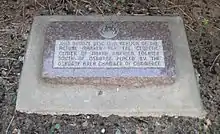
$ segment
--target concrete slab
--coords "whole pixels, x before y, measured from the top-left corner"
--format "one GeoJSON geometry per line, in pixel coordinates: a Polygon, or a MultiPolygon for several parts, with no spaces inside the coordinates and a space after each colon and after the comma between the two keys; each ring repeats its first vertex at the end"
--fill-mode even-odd
{"type": "Polygon", "coordinates": [[[116,16],[107,17],[97,16],[40,16],[39,17],[35,17],[29,40],[24,64],[19,85],[16,108],[16,110],[29,113],[50,114],[99,114],[102,116],[108,116],[112,114],[123,116],[159,116],[163,115],[178,116],[204,117],[205,113],[202,106],[198,87],[194,72],[183,23],[182,19],[179,17],[152,17],[134,16],[132,17],[116,16]],[[117,88],[108,86],[75,85],[59,84],[51,84],[44,81],[41,76],[43,64],[43,55],[44,35],[46,27],[52,22],[57,21],[102,21],[107,19],[122,21],[157,21],[168,22],[172,40],[176,54],[176,70],[177,76],[175,83],[171,85],[156,86],[142,87],[144,88],[120,87],[117,88]]]}

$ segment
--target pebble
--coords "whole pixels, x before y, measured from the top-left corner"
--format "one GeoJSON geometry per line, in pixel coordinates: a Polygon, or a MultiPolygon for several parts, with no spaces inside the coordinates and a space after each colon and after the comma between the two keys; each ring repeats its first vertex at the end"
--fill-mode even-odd
{"type": "Polygon", "coordinates": [[[84,122],[83,122],[82,126],[85,127],[89,126],[88,125],[88,122],[86,121],[84,122]]]}
{"type": "Polygon", "coordinates": [[[27,33],[23,34],[22,38],[23,37],[26,41],[28,38],[28,34],[27,33]]]}
{"type": "Polygon", "coordinates": [[[25,61],[24,60],[24,56],[19,56],[18,60],[21,62],[25,61]]]}
{"type": "Polygon", "coordinates": [[[86,5],[85,7],[88,11],[92,11],[93,9],[90,5],[86,5]]]}
{"type": "Polygon", "coordinates": [[[160,123],[156,121],[156,123],[155,123],[157,126],[162,125],[160,123]]]}
{"type": "Polygon", "coordinates": [[[99,97],[101,95],[103,95],[103,91],[100,90],[98,93],[99,97]]]}
{"type": "Polygon", "coordinates": [[[210,120],[208,119],[205,120],[205,121],[208,126],[210,126],[212,124],[210,120]]]}
{"type": "Polygon", "coordinates": [[[101,129],[101,133],[105,134],[103,133],[105,133],[105,129],[103,129],[105,128],[101,129]]]}
{"type": "Polygon", "coordinates": [[[77,124],[75,123],[71,123],[73,124],[68,124],[73,127],[77,126],[77,124]]]}
{"type": "Polygon", "coordinates": [[[14,129],[12,132],[12,134],[21,134],[21,130],[19,129],[14,129]]]}
{"type": "Polygon", "coordinates": [[[121,129],[117,129],[115,133],[116,134],[122,134],[120,130],[121,129]]]}
{"type": "Polygon", "coordinates": [[[2,70],[2,75],[6,76],[5,75],[8,73],[6,71],[2,70]]]}
{"type": "Polygon", "coordinates": [[[88,9],[89,11],[93,11],[93,10],[90,6],[88,9]]]}
{"type": "Polygon", "coordinates": [[[117,15],[121,15],[121,12],[120,11],[115,14],[117,15]]]}
{"type": "Polygon", "coordinates": [[[91,6],[89,5],[85,5],[85,8],[89,8],[91,6]]]}

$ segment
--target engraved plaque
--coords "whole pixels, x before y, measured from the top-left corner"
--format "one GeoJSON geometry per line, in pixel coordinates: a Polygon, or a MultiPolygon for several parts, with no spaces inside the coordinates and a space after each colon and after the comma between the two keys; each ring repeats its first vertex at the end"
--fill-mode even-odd
{"type": "Polygon", "coordinates": [[[168,23],[167,22],[135,21],[73,21],[71,22],[53,22],[48,25],[45,34],[43,69],[42,74],[43,78],[49,82],[59,83],[64,84],[64,83],[75,84],[90,84],[95,85],[102,84],[106,85],[129,86],[135,86],[139,87],[151,85],[172,84],[175,80],[176,73],[175,72],[175,64],[172,41],[168,23]]]}
{"type": "Polygon", "coordinates": [[[53,63],[53,68],[164,68],[165,66],[164,59],[164,55],[162,43],[162,40],[85,40],[87,41],[81,40],[56,40],[55,47],[53,63]]]}

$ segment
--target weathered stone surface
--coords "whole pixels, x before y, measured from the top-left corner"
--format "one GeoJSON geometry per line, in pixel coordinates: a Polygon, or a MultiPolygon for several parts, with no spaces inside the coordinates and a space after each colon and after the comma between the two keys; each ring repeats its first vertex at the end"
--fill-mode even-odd
{"type": "Polygon", "coordinates": [[[76,20],[67,22],[63,21],[51,22],[48,26],[45,33],[44,56],[43,71],[42,75],[45,80],[55,83],[65,83],[86,84],[99,85],[97,84],[124,86],[134,86],[139,87],[151,85],[172,84],[175,80],[176,75],[175,70],[175,60],[173,48],[173,44],[171,38],[171,34],[168,26],[168,22],[164,21],[159,22],[155,21],[148,21],[132,20],[126,21],[103,19],[101,22],[100,20],[94,21],[80,21],[76,20]]]}

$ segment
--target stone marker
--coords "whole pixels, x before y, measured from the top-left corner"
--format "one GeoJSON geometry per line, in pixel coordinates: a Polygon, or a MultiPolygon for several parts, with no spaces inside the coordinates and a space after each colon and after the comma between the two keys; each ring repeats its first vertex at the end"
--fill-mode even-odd
{"type": "Polygon", "coordinates": [[[88,21],[82,22],[78,21],[66,22],[54,22],[50,23],[46,30],[45,36],[45,40],[43,72],[43,76],[47,81],[56,83],[59,82],[64,83],[87,84],[98,84],[126,86],[149,86],[149,84],[159,85],[164,84],[172,84],[175,80],[175,64],[173,46],[171,39],[171,34],[167,22],[133,21],[125,21],[121,22],[117,21],[88,21]]]}
{"type": "Polygon", "coordinates": [[[19,86],[17,99],[16,110],[29,113],[52,114],[99,114],[103,116],[107,116],[113,114],[124,116],[160,116],[164,114],[174,116],[183,116],[204,117],[204,113],[195,76],[189,49],[185,33],[183,22],[180,17],[154,17],[132,16],[40,16],[35,18],[33,24],[19,86]]]}

